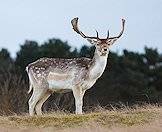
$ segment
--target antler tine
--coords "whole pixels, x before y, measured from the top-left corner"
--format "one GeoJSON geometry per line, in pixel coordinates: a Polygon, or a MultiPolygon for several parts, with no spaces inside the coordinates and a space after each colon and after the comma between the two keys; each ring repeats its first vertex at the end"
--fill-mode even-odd
{"type": "Polygon", "coordinates": [[[116,37],[112,37],[108,39],[120,38],[122,35],[124,31],[125,25],[125,19],[122,19],[122,29],[118,36],[116,37]]]}
{"type": "Polygon", "coordinates": [[[86,36],[83,32],[79,30],[78,25],[78,19],[80,18],[77,17],[73,19],[72,18],[71,23],[72,25],[75,32],[76,32],[82,36],[84,38],[97,39],[98,39],[98,31],[97,33],[97,37],[92,37],[86,36]]]}
{"type": "Polygon", "coordinates": [[[105,39],[109,39],[109,29],[107,32],[107,38],[105,39]]]}
{"type": "Polygon", "coordinates": [[[97,39],[99,39],[99,34],[97,30],[95,30],[97,35],[97,39]]]}

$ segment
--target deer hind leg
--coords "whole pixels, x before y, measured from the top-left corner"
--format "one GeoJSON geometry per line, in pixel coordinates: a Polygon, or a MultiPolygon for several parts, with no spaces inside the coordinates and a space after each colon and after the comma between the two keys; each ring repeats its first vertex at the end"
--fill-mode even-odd
{"type": "Polygon", "coordinates": [[[76,107],[75,112],[77,114],[82,114],[83,101],[83,97],[85,92],[85,90],[83,90],[80,88],[75,88],[74,90],[73,88],[73,93],[75,100],[75,109],[76,107]]]}
{"type": "Polygon", "coordinates": [[[35,107],[36,113],[38,115],[42,115],[42,106],[47,99],[48,99],[51,94],[51,92],[47,91],[46,92],[43,96],[42,94],[42,98],[40,98],[40,99],[37,103],[35,107]]]}
{"type": "Polygon", "coordinates": [[[34,110],[33,99],[34,93],[33,93],[28,102],[29,106],[29,113],[32,117],[35,113],[34,110]]]}
{"type": "Polygon", "coordinates": [[[47,89],[42,88],[38,88],[33,90],[33,95],[32,93],[31,99],[30,97],[28,104],[29,102],[29,113],[32,117],[35,113],[35,109],[36,105],[41,98],[43,97],[47,90],[47,89]]]}

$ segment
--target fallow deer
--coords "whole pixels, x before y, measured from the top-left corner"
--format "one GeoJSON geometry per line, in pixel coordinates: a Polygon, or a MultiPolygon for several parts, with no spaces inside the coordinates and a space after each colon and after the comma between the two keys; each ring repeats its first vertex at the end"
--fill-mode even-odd
{"type": "Polygon", "coordinates": [[[29,81],[30,87],[28,92],[29,94],[33,88],[33,92],[32,95],[29,100],[29,114],[34,116],[35,112],[38,116],[42,114],[42,110],[41,109],[43,104],[53,92],[58,92],[62,93],[72,91],[75,99],[75,109],[76,107],[75,113],[78,114],[82,114],[83,98],[85,91],[89,89],[94,85],[97,80],[103,73],[105,69],[107,62],[109,51],[110,46],[119,38],[121,37],[124,31],[125,20],[123,18],[122,21],[122,29],[118,36],[114,37],[109,37],[109,30],[107,36],[107,37],[108,38],[104,39],[99,38],[98,31],[96,37],[92,37],[86,36],[83,32],[79,30],[78,25],[78,18],[74,18],[71,22],[72,25],[75,32],[76,32],[84,38],[93,45],[96,47],[94,55],[92,59],[88,58],[76,58],[72,59],[50,58],[41,58],[34,62],[29,64],[26,68],[29,77],[29,81]]]}

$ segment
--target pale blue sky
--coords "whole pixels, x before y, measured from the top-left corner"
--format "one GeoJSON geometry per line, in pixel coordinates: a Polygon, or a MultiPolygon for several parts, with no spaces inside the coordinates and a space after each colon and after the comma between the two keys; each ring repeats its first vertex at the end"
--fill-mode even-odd
{"type": "Polygon", "coordinates": [[[85,40],[75,33],[73,31],[71,27],[70,20],[74,17],[78,16],[80,19],[80,28],[89,35],[95,35],[95,28],[99,31],[100,36],[105,37],[106,35],[107,29],[110,29],[110,34],[115,35],[119,33],[121,25],[121,18],[126,18],[126,28],[124,34],[120,40],[112,47],[112,50],[120,52],[125,48],[130,50],[142,52],[145,45],[149,47],[158,48],[158,52],[162,52],[162,0],[97,0],[57,0],[59,1],[51,0],[0,0],[0,48],[4,47],[5,48],[9,49],[13,57],[19,49],[19,45],[23,43],[27,39],[31,40],[35,40],[42,43],[48,39],[54,37],[62,39],[63,41],[67,41],[73,46],[79,47],[84,44],[88,44],[85,40]]]}

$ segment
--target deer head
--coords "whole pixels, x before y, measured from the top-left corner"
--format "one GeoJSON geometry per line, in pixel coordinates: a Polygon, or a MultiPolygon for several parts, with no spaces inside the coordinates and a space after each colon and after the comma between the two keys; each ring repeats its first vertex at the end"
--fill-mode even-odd
{"type": "Polygon", "coordinates": [[[104,56],[108,54],[108,50],[111,45],[119,38],[121,37],[124,31],[125,21],[126,20],[122,19],[122,29],[118,36],[114,37],[109,37],[109,31],[108,29],[107,35],[108,36],[104,39],[99,38],[98,32],[96,30],[97,36],[95,37],[86,36],[83,32],[79,30],[78,25],[78,19],[80,18],[75,18],[73,19],[72,19],[71,23],[73,27],[74,31],[81,35],[82,37],[88,40],[91,44],[95,45],[96,48],[98,53],[99,53],[100,56],[104,56]]]}

